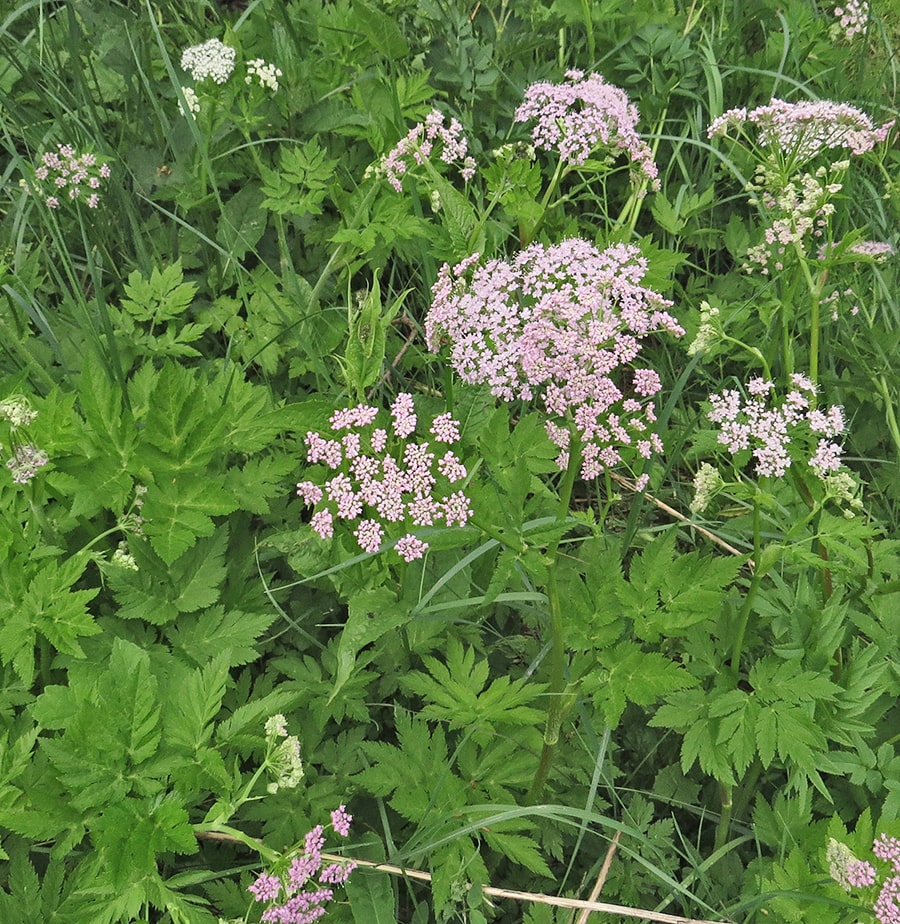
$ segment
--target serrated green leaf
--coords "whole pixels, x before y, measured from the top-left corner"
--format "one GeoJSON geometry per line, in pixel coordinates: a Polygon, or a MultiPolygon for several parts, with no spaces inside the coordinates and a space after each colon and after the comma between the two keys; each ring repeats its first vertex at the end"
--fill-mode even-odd
{"type": "Polygon", "coordinates": [[[148,280],[137,269],[131,273],[125,286],[125,292],[128,297],[121,301],[121,309],[138,321],[160,324],[180,316],[190,305],[198,288],[192,283],[184,283],[180,260],[163,269],[154,268],[148,280]]]}
{"type": "Polygon", "coordinates": [[[86,553],[61,561],[52,559],[39,563],[33,570],[24,589],[14,603],[0,604],[0,659],[6,664],[11,664],[26,686],[31,684],[34,672],[34,649],[38,635],[44,636],[58,651],[77,657],[85,656],[77,639],[101,632],[86,604],[98,594],[99,588],[72,590],[72,586],[79,580],[89,559],[86,553]]]}
{"type": "Polygon", "coordinates": [[[217,239],[234,259],[241,260],[257,245],[266,228],[267,216],[262,208],[263,194],[258,184],[252,182],[245,185],[226,202],[218,224],[217,239]]]}
{"type": "Polygon", "coordinates": [[[126,409],[120,389],[116,387],[100,364],[86,357],[79,382],[78,400],[87,425],[89,438],[99,452],[100,458],[104,458],[111,449],[115,450],[123,467],[127,464],[136,443],[137,435],[132,416],[126,409]]]}
{"type": "Polygon", "coordinates": [[[420,714],[423,718],[447,722],[449,728],[465,727],[471,729],[475,741],[484,742],[495,736],[497,725],[526,726],[539,724],[544,716],[543,711],[526,705],[543,693],[545,685],[511,680],[507,677],[499,677],[489,683],[489,666],[486,659],[476,661],[474,649],[466,649],[457,639],[451,639],[447,646],[446,664],[436,658],[426,656],[423,660],[431,676],[414,670],[400,679],[401,687],[421,697],[426,702],[420,714]]]}
{"type": "Polygon", "coordinates": [[[108,666],[92,684],[81,687],[72,695],[78,709],[61,737],[40,739],[41,748],[49,757],[61,781],[71,792],[71,807],[83,811],[119,802],[132,790],[159,790],[159,784],[151,760],[155,759],[161,738],[159,705],[156,700],[156,680],[150,671],[148,654],[132,643],[117,638],[114,642],[108,666]]]}
{"type": "Polygon", "coordinates": [[[372,46],[389,60],[405,59],[409,54],[409,46],[395,19],[383,11],[362,0],[357,0],[354,6],[354,17],[372,46]]]}
{"type": "Polygon", "coordinates": [[[223,439],[228,427],[228,422],[220,409],[208,407],[205,396],[207,383],[203,382],[197,371],[166,362],[156,377],[149,402],[143,437],[144,462],[158,478],[168,471],[204,468],[217,454],[221,454],[223,439]]]}
{"type": "Polygon", "coordinates": [[[338,161],[328,157],[316,138],[312,138],[301,146],[280,146],[278,154],[279,169],[273,170],[263,167],[261,173],[263,180],[262,192],[263,196],[262,207],[281,215],[290,214],[301,216],[308,214],[322,214],[322,204],[334,179],[334,171],[338,161]]]}
{"type": "Polygon", "coordinates": [[[355,924],[396,924],[394,895],[390,882],[390,877],[376,870],[364,868],[356,869],[344,886],[349,901],[355,924]]]}
{"type": "Polygon", "coordinates": [[[489,845],[515,863],[520,865],[532,872],[553,879],[553,874],[538,850],[533,838],[518,834],[501,833],[494,831],[484,831],[484,837],[489,845]]]}
{"type": "Polygon", "coordinates": [[[277,615],[272,610],[261,613],[247,613],[236,610],[227,610],[221,604],[199,613],[180,617],[176,624],[167,629],[167,636],[171,644],[197,665],[201,665],[221,652],[227,652],[230,666],[239,666],[256,659],[260,655],[257,641],[271,625],[277,615]]]}
{"type": "Polygon", "coordinates": [[[616,727],[625,708],[626,702],[632,702],[642,706],[648,706],[676,691],[695,686],[698,682],[683,666],[672,661],[659,652],[646,652],[636,643],[623,641],[611,649],[598,652],[599,662],[607,670],[605,680],[594,695],[594,702],[603,709],[605,721],[612,727],[616,727]]]}
{"type": "Polygon", "coordinates": [[[165,563],[170,565],[195,544],[198,538],[211,536],[216,531],[211,517],[228,514],[236,510],[236,503],[222,485],[224,478],[208,476],[178,475],[159,484],[148,486],[142,513],[145,520],[144,529],[154,550],[165,563]]]}
{"type": "Polygon", "coordinates": [[[360,592],[350,598],[348,619],[341,634],[337,655],[337,666],[334,685],[328,702],[331,702],[349,678],[355,665],[357,653],[365,646],[375,641],[388,632],[408,622],[411,618],[408,608],[400,605],[395,594],[386,588],[376,588],[360,592]]]}
{"type": "Polygon", "coordinates": [[[177,682],[173,697],[166,703],[162,718],[166,731],[166,746],[180,747],[192,753],[197,751],[211,740],[213,732],[213,721],[220,712],[229,676],[230,652],[224,651],[202,668],[188,671],[177,682]]]}

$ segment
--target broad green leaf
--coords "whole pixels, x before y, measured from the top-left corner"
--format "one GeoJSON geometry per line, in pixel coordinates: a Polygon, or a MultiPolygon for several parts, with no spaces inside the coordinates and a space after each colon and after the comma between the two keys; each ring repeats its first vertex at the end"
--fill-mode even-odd
{"type": "Polygon", "coordinates": [[[222,485],[222,478],[186,474],[164,479],[161,484],[148,486],[142,513],[145,520],[144,529],[154,550],[166,564],[172,564],[201,537],[211,536],[216,531],[211,517],[228,514],[236,510],[236,503],[222,485]]]}
{"type": "Polygon", "coordinates": [[[544,859],[538,851],[537,846],[532,838],[519,834],[502,833],[494,831],[484,831],[484,837],[488,844],[514,862],[539,875],[549,878],[553,878],[553,874],[544,859]]]}
{"type": "Polygon", "coordinates": [[[39,564],[33,571],[24,590],[14,603],[0,604],[0,659],[6,664],[11,664],[24,683],[30,686],[34,672],[34,649],[38,635],[44,636],[58,651],[77,657],[83,657],[84,653],[78,641],[80,637],[91,636],[101,632],[87,608],[87,603],[97,595],[99,588],[80,590],[71,589],[80,578],[90,558],[86,553],[62,561],[51,559],[39,564]]]}
{"type": "Polygon", "coordinates": [[[205,396],[206,384],[197,371],[181,367],[168,360],[158,373],[149,401],[143,440],[150,445],[144,447],[145,463],[156,478],[162,477],[169,470],[180,471],[204,467],[218,454],[222,454],[222,442],[228,427],[228,421],[219,409],[208,407],[205,396]]]}
{"type": "Polygon", "coordinates": [[[225,650],[203,668],[185,671],[176,684],[171,696],[165,706],[162,717],[166,733],[165,739],[167,746],[180,747],[192,753],[197,751],[211,740],[213,732],[213,721],[220,712],[229,676],[230,651],[225,650]]]}
{"type": "Polygon", "coordinates": [[[378,588],[359,592],[349,600],[349,615],[341,635],[337,655],[337,666],[334,686],[329,699],[330,703],[350,677],[359,651],[388,632],[408,622],[411,618],[408,608],[400,605],[395,594],[386,588],[378,588]]]}
{"type": "Polygon", "coordinates": [[[354,871],[344,886],[349,902],[355,924],[396,924],[394,896],[389,876],[381,872],[361,867],[354,871]]]}
{"type": "Polygon", "coordinates": [[[257,245],[266,228],[267,216],[262,208],[263,196],[258,184],[252,182],[245,185],[226,202],[218,224],[217,239],[235,260],[241,260],[257,245]]]}
{"type": "Polygon", "coordinates": [[[181,616],[174,625],[167,628],[166,633],[171,645],[197,665],[202,665],[221,652],[227,652],[229,666],[243,665],[259,657],[260,646],[258,641],[276,618],[276,612],[249,613],[228,609],[220,605],[199,613],[181,616]]]}
{"type": "Polygon", "coordinates": [[[121,300],[121,308],[137,321],[159,324],[181,316],[190,305],[198,288],[192,283],[184,283],[180,260],[161,270],[154,267],[149,280],[136,270],[131,273],[124,288],[127,298],[121,300]]]}
{"type": "Polygon", "coordinates": [[[313,137],[301,146],[280,145],[278,155],[279,169],[273,170],[263,167],[262,207],[281,215],[290,214],[301,216],[308,214],[319,215],[322,211],[322,204],[334,179],[334,172],[339,162],[328,157],[316,138],[313,137]]]}
{"type": "Polygon", "coordinates": [[[409,47],[405,37],[392,16],[363,0],[356,0],[353,7],[355,20],[359,24],[368,40],[374,48],[389,60],[405,59],[409,53],[409,47]]]}
{"type": "Polygon", "coordinates": [[[598,659],[605,671],[593,698],[595,703],[603,710],[605,721],[611,727],[617,727],[627,701],[643,706],[649,706],[673,692],[697,685],[697,681],[683,666],[671,660],[659,652],[642,650],[635,642],[623,641],[611,649],[598,651],[598,659]]]}

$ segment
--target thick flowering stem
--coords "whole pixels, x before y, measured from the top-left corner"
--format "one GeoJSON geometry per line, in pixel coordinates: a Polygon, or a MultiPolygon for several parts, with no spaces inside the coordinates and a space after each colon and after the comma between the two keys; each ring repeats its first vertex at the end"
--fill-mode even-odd
{"type": "Polygon", "coordinates": [[[241,830],[220,822],[194,824],[193,829],[195,837],[201,838],[226,840],[235,843],[241,843],[258,854],[269,863],[274,863],[278,861],[281,855],[276,851],[266,845],[261,841],[246,834],[241,830]]]}
{"type": "Polygon", "coordinates": [[[756,594],[764,574],[761,565],[761,528],[760,505],[758,500],[754,500],[753,511],[753,561],[757,564],[739,616],[738,630],[735,636],[730,663],[731,671],[736,678],[739,674],[744,641],[756,594]]]}
{"type": "Polygon", "coordinates": [[[880,375],[874,381],[877,389],[884,402],[884,409],[887,425],[899,456],[900,456],[900,425],[894,411],[892,398],[884,375],[880,375]]]}
{"type": "MultiPolygon", "coordinates": [[[[645,200],[648,189],[654,185],[654,179],[643,175],[634,187],[618,218],[615,223],[616,228],[628,227],[629,237],[634,234],[642,206],[645,200]]],[[[668,112],[666,107],[660,116],[652,134],[654,140],[651,149],[653,162],[655,162],[661,138],[661,134],[668,112]]]]}
{"type": "Polygon", "coordinates": [[[564,160],[560,159],[539,205],[540,211],[538,218],[526,229],[525,225],[520,222],[520,229],[519,234],[521,247],[526,247],[533,241],[551,206],[550,201],[563,177],[568,171],[563,169],[568,165],[564,160]]]}
{"type": "Polygon", "coordinates": [[[468,521],[488,536],[497,541],[502,546],[518,553],[523,553],[526,548],[524,543],[518,537],[510,535],[501,528],[494,525],[476,516],[471,516],[468,521]]]}
{"type": "Polygon", "coordinates": [[[818,361],[820,337],[820,313],[821,297],[828,274],[827,270],[820,273],[818,279],[813,278],[807,261],[800,245],[795,241],[794,245],[811,300],[810,323],[810,356],[809,360],[810,378],[814,384],[818,384],[818,361]]]}
{"type": "Polygon", "coordinates": [[[539,800],[548,776],[568,701],[564,694],[566,683],[565,673],[566,668],[565,633],[557,577],[558,549],[562,535],[561,531],[568,514],[576,476],[581,466],[581,452],[577,439],[574,435],[570,447],[569,462],[560,487],[559,510],[557,520],[558,532],[547,548],[547,592],[549,608],[549,626],[551,647],[550,662],[549,704],[541,756],[532,784],[527,795],[527,801],[532,804],[539,800]]]}

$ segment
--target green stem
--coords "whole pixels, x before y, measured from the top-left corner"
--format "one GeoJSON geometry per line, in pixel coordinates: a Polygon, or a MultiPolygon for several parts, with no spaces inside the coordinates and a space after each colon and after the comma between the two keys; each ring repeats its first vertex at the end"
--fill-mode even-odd
{"type": "Polygon", "coordinates": [[[772,377],[769,365],[762,352],[757,348],[747,344],[722,332],[718,335],[718,339],[724,342],[733,344],[743,349],[759,361],[763,368],[763,373],[766,380],[771,381],[772,377]]]}
{"type": "MultiPolygon", "coordinates": [[[[650,181],[647,177],[643,177],[633,189],[628,199],[622,209],[618,218],[614,223],[614,227],[618,228],[627,227],[629,236],[633,236],[650,181]]],[[[653,140],[651,148],[653,161],[655,162],[662,137],[661,133],[667,116],[667,107],[660,116],[652,134],[653,140]]]]}
{"type": "Polygon", "coordinates": [[[820,338],[820,311],[821,297],[828,275],[827,269],[821,272],[817,280],[813,279],[808,262],[799,243],[795,241],[794,246],[803,274],[811,300],[810,323],[810,357],[809,364],[811,381],[816,385],[818,381],[818,362],[820,338]]]}
{"type": "Polygon", "coordinates": [[[564,161],[560,159],[552,176],[544,195],[539,203],[540,211],[539,216],[526,234],[524,227],[520,226],[520,244],[523,248],[532,242],[538,230],[542,224],[550,207],[549,203],[552,196],[556,190],[564,174],[564,161]]]}
{"type": "Polygon", "coordinates": [[[238,829],[218,822],[199,824],[193,826],[195,836],[200,836],[206,834],[216,834],[223,835],[230,840],[239,842],[256,852],[270,863],[274,863],[280,859],[280,854],[257,839],[251,837],[238,829]]]}
{"type": "Polygon", "coordinates": [[[489,522],[485,521],[473,516],[469,518],[469,522],[503,546],[517,553],[523,553],[526,548],[523,542],[517,537],[511,536],[505,532],[502,528],[496,526],[489,522]]]}
{"type": "Polygon", "coordinates": [[[722,809],[716,831],[714,845],[714,851],[717,851],[723,847],[726,841],[731,824],[731,820],[733,816],[734,803],[733,794],[733,786],[729,784],[720,783],[722,809]]]}
{"type": "Polygon", "coordinates": [[[900,456],[900,427],[894,410],[891,396],[884,375],[881,375],[874,380],[877,388],[884,402],[885,415],[888,428],[898,453],[900,456]]]}
{"type": "Polygon", "coordinates": [[[551,646],[550,664],[549,703],[541,755],[537,769],[526,799],[532,805],[539,800],[548,776],[567,704],[564,696],[565,686],[566,655],[564,625],[557,578],[558,550],[562,535],[562,525],[568,516],[575,480],[581,465],[581,452],[577,437],[570,437],[569,462],[561,485],[557,521],[559,529],[547,548],[547,592],[550,618],[549,627],[551,646]]]}
{"type": "Polygon", "coordinates": [[[731,670],[735,677],[739,676],[740,664],[744,641],[755,597],[763,576],[760,559],[761,541],[760,504],[758,500],[754,499],[753,518],[754,561],[755,565],[754,573],[739,617],[738,628],[734,641],[730,662],[731,670]]]}

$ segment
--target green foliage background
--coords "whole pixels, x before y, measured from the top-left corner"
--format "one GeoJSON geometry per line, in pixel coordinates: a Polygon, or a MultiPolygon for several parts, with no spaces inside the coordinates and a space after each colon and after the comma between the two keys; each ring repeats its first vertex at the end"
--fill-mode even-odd
{"type": "MultiPolygon", "coordinates": [[[[39,414],[26,434],[51,460],[27,486],[0,470],[0,912],[4,923],[260,920],[245,890],[265,862],[288,849],[341,802],[356,816],[347,855],[431,872],[431,885],[360,868],[328,916],[342,922],[572,921],[572,913],[486,899],[485,885],[585,898],[614,836],[619,839],[602,900],[709,920],[837,923],[872,919],[869,904],[830,881],[823,850],[834,836],[863,856],[875,832],[900,833],[898,722],[900,607],[900,310],[896,262],[845,269],[860,310],[823,319],[819,377],[828,403],[845,406],[847,463],[865,486],[865,511],[849,520],[823,501],[808,508],[788,478],[732,498],[707,519],[689,516],[692,474],[715,444],[701,412],[708,394],[759,372],[737,341],[778,362],[777,318],[800,302],[797,267],[774,280],[740,271],[759,222],[741,183],[754,167],[741,152],[709,143],[705,127],[726,109],[784,98],[850,101],[883,122],[897,116],[896,12],[875,2],[868,30],[850,43],[834,37],[832,5],[805,0],[741,3],[393,0],[251,0],[248,4],[32,0],[0,7],[0,398],[22,395],[39,414]],[[550,244],[577,235],[602,245],[631,239],[651,263],[646,283],[673,300],[687,343],[649,348],[665,386],[659,414],[668,452],[647,470],[658,506],[610,478],[577,485],[570,511],[558,518],[559,478],[539,414],[454,382],[443,360],[427,352],[421,330],[439,268],[474,253],[507,258],[532,239],[550,244]],[[429,556],[407,565],[314,537],[293,487],[303,476],[306,431],[325,431],[333,409],[362,400],[385,407],[399,391],[415,392],[419,411],[458,417],[478,524],[432,536],[429,556]],[[551,202],[552,158],[523,156],[528,131],[512,119],[526,86],[579,67],[628,90],[661,171],[661,191],[632,197],[626,172],[595,160],[563,177],[551,202]],[[461,120],[480,170],[469,185],[438,165],[409,176],[400,195],[370,168],[435,107],[461,120]],[[40,154],[66,143],[93,152],[113,170],[96,212],[68,203],[53,211],[30,189],[40,154]],[[185,118],[181,50],[215,36],[237,49],[239,65],[260,56],[283,70],[277,94],[235,78],[201,87],[198,118],[185,118]],[[307,776],[299,789],[267,794],[257,771],[266,763],[265,720],[278,712],[300,739],[307,776]],[[547,570],[553,568],[566,615],[566,689],[550,691],[547,570]],[[529,798],[551,692],[565,705],[551,772],[539,803],[529,798]],[[705,300],[718,306],[729,336],[702,358],[686,354],[705,300]]],[[[853,231],[898,245],[897,142],[849,173],[834,221],[838,238],[853,231]]],[[[809,356],[809,333],[797,307],[790,345],[799,363],[809,356]]]]}

